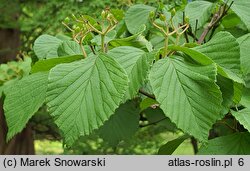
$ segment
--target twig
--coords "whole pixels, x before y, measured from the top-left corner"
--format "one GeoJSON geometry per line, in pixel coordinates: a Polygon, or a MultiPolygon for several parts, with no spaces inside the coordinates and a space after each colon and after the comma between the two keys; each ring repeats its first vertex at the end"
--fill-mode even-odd
{"type": "Polygon", "coordinates": [[[196,40],[197,42],[198,40],[198,39],[194,33],[192,32],[191,28],[187,30],[187,34],[193,38],[195,43],[196,40]]]}
{"type": "Polygon", "coordinates": [[[198,145],[197,140],[193,137],[191,137],[191,142],[194,152],[194,154],[197,154],[198,152],[198,145]]]}
{"type": "Polygon", "coordinates": [[[96,55],[94,48],[92,45],[89,45],[90,48],[94,55],[95,54],[96,55]]]}
{"type": "MultiPolygon", "coordinates": [[[[196,33],[198,28],[198,19],[196,19],[195,26],[194,34],[196,37],[196,33]]],[[[198,40],[198,39],[197,38],[197,40],[198,40]]]]}
{"type": "Polygon", "coordinates": [[[93,26],[92,26],[88,20],[85,21],[86,23],[92,30],[93,31],[101,35],[102,34],[104,34],[102,32],[98,30],[93,26]]]}
{"type": "Polygon", "coordinates": [[[176,33],[179,34],[181,34],[187,30],[189,26],[190,25],[187,24],[183,25],[176,29],[167,35],[170,36],[176,33]],[[185,29],[180,33],[178,33],[179,29],[185,29]]]}
{"type": "Polygon", "coordinates": [[[232,130],[236,132],[237,132],[239,131],[230,125],[225,121],[219,121],[216,123],[221,124],[223,124],[232,130]]]}
{"type": "Polygon", "coordinates": [[[139,92],[140,93],[150,98],[155,100],[155,96],[151,94],[148,94],[150,93],[143,91],[145,90],[140,89],[139,92]]]}
{"type": "Polygon", "coordinates": [[[149,125],[154,125],[168,118],[166,117],[163,118],[157,121],[144,125],[140,125],[141,129],[143,127],[151,126],[149,125]]]}
{"type": "Polygon", "coordinates": [[[164,35],[168,35],[168,33],[166,33],[166,31],[161,27],[156,24],[157,23],[152,22],[152,24],[162,32],[163,32],[164,35]]]}
{"type": "Polygon", "coordinates": [[[226,8],[226,4],[222,6],[220,6],[219,10],[214,14],[210,22],[206,28],[204,30],[199,39],[197,43],[200,44],[204,41],[206,37],[209,32],[213,27],[217,27],[218,24],[224,16],[225,16],[232,5],[234,1],[232,1],[230,5],[229,4],[228,8],[226,8]]]}
{"type": "MultiPolygon", "coordinates": [[[[227,13],[229,9],[230,9],[234,2],[233,0],[225,11],[225,13],[227,13]]],[[[226,2],[226,4],[227,4],[227,3],[226,2]]]]}
{"type": "MultiPolygon", "coordinates": [[[[188,35],[186,31],[184,32],[184,36],[187,44],[188,43],[189,43],[188,35]]],[[[183,23],[182,23],[184,26],[185,22],[185,12],[183,12],[183,23]]]]}
{"type": "Polygon", "coordinates": [[[83,44],[82,45],[84,38],[87,36],[83,36],[80,40],[79,44],[84,57],[85,58],[87,58],[87,55],[85,50],[83,44]]]}
{"type": "Polygon", "coordinates": [[[66,28],[72,32],[75,31],[69,27],[66,23],[62,22],[62,23],[66,28]]]}

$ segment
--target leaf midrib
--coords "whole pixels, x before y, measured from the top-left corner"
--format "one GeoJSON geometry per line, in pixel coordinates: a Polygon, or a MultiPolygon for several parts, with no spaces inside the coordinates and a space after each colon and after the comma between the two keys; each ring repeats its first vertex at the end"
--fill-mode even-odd
{"type": "MultiPolygon", "coordinates": [[[[180,77],[174,64],[175,63],[170,60],[170,62],[174,68],[175,70],[176,76],[179,82],[181,89],[182,87],[183,92],[185,92],[186,98],[188,102],[189,106],[190,107],[194,117],[196,125],[197,128],[201,128],[200,127],[197,123],[198,123],[197,120],[195,113],[193,110],[189,97],[186,92],[184,88],[181,83],[182,83],[180,77]]],[[[203,137],[202,135],[203,133],[199,130],[201,129],[198,129],[201,137],[203,137]]]]}

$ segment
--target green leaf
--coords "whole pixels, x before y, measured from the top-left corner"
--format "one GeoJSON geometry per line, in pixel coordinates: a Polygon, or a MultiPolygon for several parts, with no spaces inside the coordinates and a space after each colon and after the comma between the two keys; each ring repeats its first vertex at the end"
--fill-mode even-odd
{"type": "Polygon", "coordinates": [[[185,135],[178,137],[178,138],[168,142],[162,146],[160,148],[158,152],[159,155],[171,155],[180,145],[181,144],[187,139],[191,137],[190,136],[186,134],[185,135]]]}
{"type": "Polygon", "coordinates": [[[237,39],[238,42],[240,46],[240,57],[242,70],[244,75],[250,74],[250,60],[249,55],[250,39],[250,34],[246,34],[248,35],[245,35],[237,39]]]}
{"type": "Polygon", "coordinates": [[[164,127],[165,130],[167,131],[174,132],[175,132],[179,129],[176,126],[169,118],[165,116],[164,112],[158,107],[157,106],[154,110],[154,108],[152,108],[150,107],[143,111],[143,112],[145,115],[147,119],[148,123],[148,124],[155,125],[156,125],[156,124],[161,126],[164,127]]]}
{"type": "Polygon", "coordinates": [[[128,75],[129,81],[129,86],[124,98],[124,100],[131,99],[136,95],[139,89],[144,83],[148,73],[148,71],[153,61],[153,55],[145,53],[144,51],[137,48],[126,46],[122,46],[113,49],[108,52],[108,55],[113,57],[116,61],[120,63],[126,71],[128,75]]]}
{"type": "Polygon", "coordinates": [[[78,55],[82,55],[82,52],[79,44],[74,41],[66,41],[61,44],[60,45],[58,48],[57,52],[59,56],[69,56],[78,55]]]}
{"type": "Polygon", "coordinates": [[[250,88],[250,73],[248,73],[248,74],[244,76],[245,83],[246,83],[245,87],[250,88]]]}
{"type": "Polygon", "coordinates": [[[152,34],[153,35],[149,37],[149,40],[152,45],[154,48],[155,49],[162,49],[160,48],[164,47],[164,43],[165,39],[162,35],[152,34]]]}
{"type": "Polygon", "coordinates": [[[83,56],[79,55],[74,55],[76,56],[69,56],[57,58],[48,59],[44,60],[40,60],[33,65],[31,71],[31,73],[34,73],[44,71],[48,71],[52,68],[59,64],[64,63],[68,63],[78,60],[83,59],[83,56]]]}
{"type": "Polygon", "coordinates": [[[243,88],[242,93],[242,97],[240,103],[241,104],[246,107],[250,108],[250,88],[243,88]]]}
{"type": "Polygon", "coordinates": [[[71,38],[70,36],[60,33],[55,36],[55,37],[63,41],[68,41],[72,40],[72,36],[71,38]]]}
{"type": "Polygon", "coordinates": [[[228,13],[223,19],[221,22],[221,24],[222,24],[224,28],[228,28],[229,29],[235,27],[238,29],[237,26],[238,25],[242,22],[241,21],[239,17],[234,13],[228,13]]]}
{"type": "Polygon", "coordinates": [[[99,128],[99,133],[100,137],[104,139],[104,141],[107,141],[111,146],[115,146],[122,140],[127,140],[133,136],[138,129],[139,127],[139,108],[135,108],[137,107],[133,101],[129,101],[125,103],[120,105],[120,107],[116,109],[115,114],[111,116],[109,120],[105,122],[103,126],[99,128]]]}
{"type": "Polygon", "coordinates": [[[218,72],[223,76],[227,78],[231,79],[236,82],[244,84],[244,80],[241,77],[242,71],[241,73],[240,62],[240,48],[238,43],[236,39],[228,32],[219,32],[208,42],[203,45],[192,48],[204,54],[213,60],[218,66],[218,72]]]}
{"type": "Polygon", "coordinates": [[[42,35],[37,38],[34,43],[34,51],[36,55],[39,58],[37,59],[52,58],[58,57],[58,55],[57,50],[60,45],[62,42],[61,40],[53,36],[48,35],[44,34],[46,35],[42,35]]]}
{"type": "Polygon", "coordinates": [[[197,29],[202,28],[200,27],[204,26],[211,16],[212,12],[213,3],[205,1],[193,1],[195,2],[188,3],[186,7],[185,8],[185,13],[188,18],[189,18],[189,22],[193,30],[195,29],[196,24],[196,20],[198,20],[197,29]]]}
{"type": "Polygon", "coordinates": [[[248,155],[250,154],[250,150],[249,146],[250,142],[250,134],[247,132],[242,132],[240,133],[235,133],[231,135],[225,136],[220,137],[209,140],[208,145],[204,145],[199,149],[199,153],[197,154],[208,155],[248,155]]]}
{"type": "MultiPolygon", "coordinates": [[[[174,27],[178,28],[181,22],[182,24],[183,22],[183,11],[181,10],[177,10],[179,11],[176,11],[175,15],[174,15],[172,20],[173,22],[174,27]]],[[[170,18],[168,17],[170,19],[167,19],[167,22],[171,22],[170,18]]]]}
{"type": "MultiPolygon", "coordinates": [[[[249,13],[250,5],[250,1],[246,0],[234,0],[234,2],[231,7],[232,10],[239,16],[242,21],[247,27],[249,31],[250,29],[250,18],[249,13]]],[[[232,1],[233,0],[229,0],[228,4],[230,4],[232,1]]]]}
{"type": "Polygon", "coordinates": [[[160,104],[161,109],[164,111],[165,115],[169,117],[175,124],[185,132],[189,133],[197,138],[202,141],[206,141],[208,136],[209,131],[211,127],[220,116],[222,97],[221,93],[218,87],[215,82],[216,78],[216,67],[214,64],[205,66],[200,66],[192,64],[176,59],[176,57],[171,58],[167,58],[160,60],[154,64],[149,74],[150,82],[157,100],[160,104]]]}
{"type": "Polygon", "coordinates": [[[233,84],[234,89],[234,93],[232,94],[234,94],[233,101],[235,104],[238,104],[241,100],[244,87],[243,84],[242,84],[235,82],[233,84]]]}
{"type": "Polygon", "coordinates": [[[152,51],[152,45],[142,34],[145,30],[145,26],[143,26],[137,33],[131,36],[119,39],[115,39],[110,41],[109,44],[112,47],[127,46],[131,46],[142,49],[142,50],[147,51],[152,51]]]}
{"type": "Polygon", "coordinates": [[[123,20],[124,16],[124,11],[121,9],[111,9],[111,13],[113,14],[117,21],[118,19],[119,22],[123,20]]]}
{"type": "Polygon", "coordinates": [[[170,50],[174,50],[183,52],[188,55],[194,60],[199,63],[203,65],[208,65],[214,63],[210,58],[203,54],[193,49],[185,47],[178,46],[174,45],[171,45],[167,48],[170,50]]]}
{"type": "Polygon", "coordinates": [[[88,135],[95,129],[99,128],[115,111],[115,110],[120,104],[123,98],[128,85],[128,79],[125,70],[120,65],[120,64],[110,57],[105,54],[100,54],[97,56],[92,55],[83,60],[71,63],[58,65],[50,70],[47,97],[47,104],[51,115],[55,117],[55,122],[62,131],[67,145],[71,146],[78,138],[80,136],[88,135]]]}
{"type": "Polygon", "coordinates": [[[140,110],[142,111],[153,105],[157,104],[159,103],[155,100],[151,98],[146,98],[142,100],[140,104],[140,110]]]}
{"type": "Polygon", "coordinates": [[[153,7],[141,4],[136,4],[138,5],[134,5],[129,8],[125,15],[125,22],[127,26],[128,30],[131,34],[136,34],[138,32],[138,28],[139,28],[143,25],[149,25],[149,14],[150,12],[155,10],[155,8],[153,7]]]}
{"type": "Polygon", "coordinates": [[[44,103],[47,87],[48,73],[46,72],[41,72],[43,73],[38,73],[27,76],[11,85],[5,87],[4,92],[6,96],[5,100],[4,101],[4,107],[5,115],[8,127],[7,141],[8,140],[10,140],[13,136],[19,132],[21,132],[23,128],[25,128],[26,125],[29,120],[42,105],[44,103]]]}
{"type": "MultiPolygon", "coordinates": [[[[223,80],[218,79],[217,85],[218,83],[220,87],[222,92],[223,98],[223,104],[222,102],[223,107],[222,114],[226,114],[230,107],[233,103],[234,101],[237,105],[238,104],[241,98],[241,94],[242,84],[240,84],[236,82],[233,83],[229,80],[220,76],[220,78],[223,78],[223,80]],[[232,99],[232,95],[234,95],[233,98],[233,102],[232,99]],[[233,90],[232,88],[233,85],[233,90]]],[[[167,49],[172,50],[176,50],[181,51],[185,53],[191,57],[194,60],[199,63],[203,65],[207,65],[211,63],[213,63],[214,62],[205,55],[193,49],[188,48],[184,47],[176,46],[172,45],[167,49]]],[[[224,72],[225,71],[222,71],[222,75],[224,72]]],[[[219,73],[221,73],[220,70],[219,73]]]]}
{"type": "Polygon", "coordinates": [[[244,41],[250,37],[250,33],[246,34],[245,34],[238,38],[237,37],[237,42],[240,44],[244,41]]]}
{"type": "Polygon", "coordinates": [[[243,125],[245,129],[247,129],[250,133],[250,109],[248,108],[246,108],[237,112],[233,111],[231,111],[232,115],[239,121],[241,125],[243,125]]]}
{"type": "Polygon", "coordinates": [[[223,107],[221,112],[222,116],[223,116],[229,112],[231,106],[233,105],[234,91],[233,81],[222,76],[218,75],[217,76],[217,84],[220,88],[220,90],[222,93],[223,100],[222,105],[223,107]]]}

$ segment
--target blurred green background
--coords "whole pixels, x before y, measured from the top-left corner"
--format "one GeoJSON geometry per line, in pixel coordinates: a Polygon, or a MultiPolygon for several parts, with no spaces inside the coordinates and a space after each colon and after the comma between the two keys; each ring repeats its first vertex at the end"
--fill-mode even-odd
{"type": "MultiPolygon", "coordinates": [[[[122,142],[115,149],[106,144],[102,139],[94,136],[80,140],[77,145],[70,149],[64,148],[62,142],[60,141],[40,140],[36,140],[35,143],[36,154],[80,154],[78,155],[85,154],[89,155],[94,154],[120,154],[127,155],[131,154],[142,155],[152,155],[157,154],[159,148],[163,145],[168,141],[172,140],[178,137],[178,134],[171,133],[160,131],[160,128],[157,128],[157,126],[153,126],[141,129],[130,141],[122,142]]],[[[192,144],[191,146],[190,140],[186,140],[179,146],[173,154],[178,155],[190,155],[194,154],[192,144]]]]}

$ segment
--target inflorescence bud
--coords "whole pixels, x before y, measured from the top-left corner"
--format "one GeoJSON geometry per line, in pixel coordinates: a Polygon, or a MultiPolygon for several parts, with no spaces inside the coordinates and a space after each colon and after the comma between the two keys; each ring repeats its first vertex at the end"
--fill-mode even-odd
{"type": "Polygon", "coordinates": [[[67,16],[64,20],[64,21],[67,25],[70,21],[70,18],[68,17],[67,16]]]}
{"type": "Polygon", "coordinates": [[[160,14],[159,18],[160,18],[161,21],[166,21],[166,16],[164,14],[160,14]]]}
{"type": "Polygon", "coordinates": [[[171,15],[172,17],[175,16],[176,12],[175,8],[174,7],[171,11],[171,15]]]}
{"type": "Polygon", "coordinates": [[[103,10],[101,14],[102,19],[106,19],[108,15],[108,14],[107,10],[103,10]]]}
{"type": "Polygon", "coordinates": [[[155,17],[155,12],[153,11],[152,10],[149,14],[149,18],[152,19],[155,17]]]}

